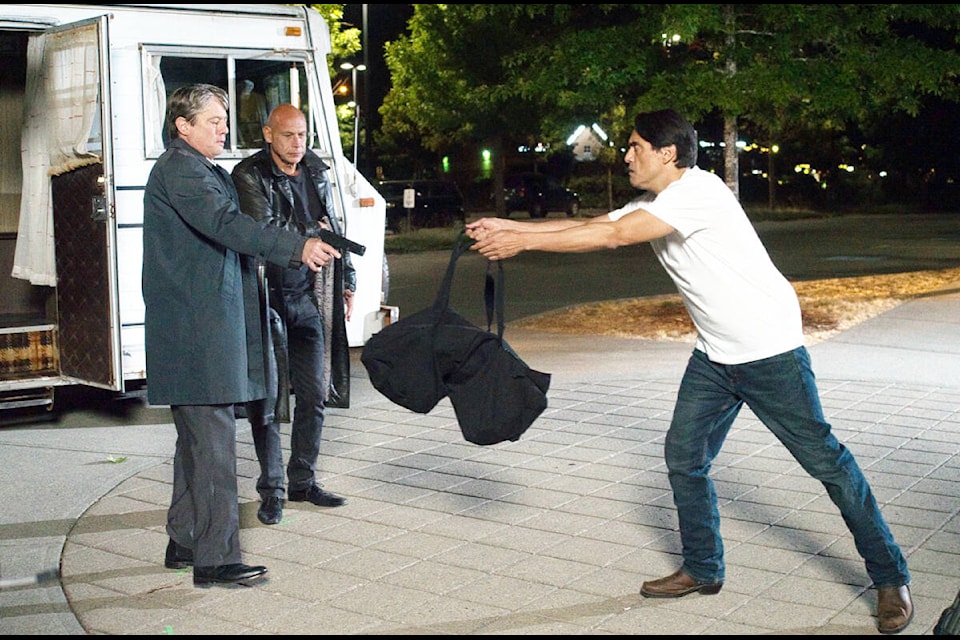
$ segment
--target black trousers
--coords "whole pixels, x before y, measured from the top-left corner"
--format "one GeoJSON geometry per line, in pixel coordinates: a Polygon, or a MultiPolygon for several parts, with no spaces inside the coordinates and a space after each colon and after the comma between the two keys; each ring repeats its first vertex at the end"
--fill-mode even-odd
{"type": "MultiPolygon", "coordinates": [[[[286,473],[289,491],[305,491],[316,482],[316,465],[320,448],[324,417],[323,383],[324,375],[324,339],[323,326],[316,303],[309,295],[285,297],[286,325],[290,379],[295,396],[294,414],[291,430],[290,457],[286,466],[286,473]]],[[[265,420],[263,403],[258,401],[246,404],[247,416],[251,425],[253,439],[261,470],[256,488],[262,499],[271,496],[284,497],[284,469],[279,423],[265,420]]]]}

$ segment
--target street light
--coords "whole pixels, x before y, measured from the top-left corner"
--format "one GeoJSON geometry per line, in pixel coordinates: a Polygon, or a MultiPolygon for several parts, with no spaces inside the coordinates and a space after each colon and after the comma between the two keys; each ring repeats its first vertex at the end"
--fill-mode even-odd
{"type": "Polygon", "coordinates": [[[352,100],[355,114],[354,133],[354,154],[353,163],[356,171],[358,163],[358,148],[359,132],[360,108],[356,89],[357,77],[357,73],[365,71],[367,67],[363,64],[355,65],[349,62],[345,62],[340,65],[340,69],[351,71],[351,84],[352,100]]]}

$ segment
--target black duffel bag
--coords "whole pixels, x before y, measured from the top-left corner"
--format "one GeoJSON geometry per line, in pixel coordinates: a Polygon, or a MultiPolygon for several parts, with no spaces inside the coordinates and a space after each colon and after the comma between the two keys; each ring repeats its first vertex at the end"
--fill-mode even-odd
{"type": "Polygon", "coordinates": [[[363,349],[361,359],[375,388],[393,402],[418,413],[428,413],[442,398],[449,396],[464,437],[469,442],[484,445],[517,440],[546,408],[550,374],[530,369],[503,339],[503,266],[498,262],[496,283],[489,262],[486,277],[485,296],[488,324],[487,331],[477,327],[449,307],[449,296],[457,260],[470,245],[470,239],[461,234],[453,251],[443,282],[433,305],[383,328],[369,339],[363,349]],[[495,313],[497,320],[497,334],[490,330],[495,313]]]}

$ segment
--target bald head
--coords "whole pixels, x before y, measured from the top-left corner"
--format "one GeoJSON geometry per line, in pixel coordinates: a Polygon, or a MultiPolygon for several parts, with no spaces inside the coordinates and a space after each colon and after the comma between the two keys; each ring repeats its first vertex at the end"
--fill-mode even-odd
{"type": "Polygon", "coordinates": [[[306,152],[307,129],[305,116],[298,108],[290,104],[282,104],[273,109],[269,115],[267,123],[263,128],[264,139],[269,145],[271,155],[278,168],[289,175],[294,175],[297,171],[297,166],[306,152]]]}
{"type": "Polygon", "coordinates": [[[282,104],[274,108],[269,115],[266,126],[278,130],[284,127],[294,125],[298,123],[306,124],[305,117],[301,110],[291,104],[282,104]]]}

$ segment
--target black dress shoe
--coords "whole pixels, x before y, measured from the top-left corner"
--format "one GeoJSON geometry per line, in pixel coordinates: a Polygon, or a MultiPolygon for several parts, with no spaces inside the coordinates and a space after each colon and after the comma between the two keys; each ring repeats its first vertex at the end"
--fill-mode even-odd
{"type": "Polygon", "coordinates": [[[346,501],[344,498],[323,490],[320,486],[314,484],[306,490],[298,491],[288,491],[288,499],[292,502],[299,502],[306,501],[318,506],[329,507],[335,507],[343,505],[346,501]]]}
{"type": "Polygon", "coordinates": [[[199,586],[217,584],[234,584],[249,585],[267,573],[267,568],[263,566],[252,566],[239,563],[212,567],[195,567],[193,574],[193,584],[199,586]]]}
{"type": "Polygon", "coordinates": [[[270,525],[279,523],[282,519],[282,515],[284,499],[276,496],[269,496],[262,499],[260,508],[257,513],[257,517],[263,524],[270,525]]]}
{"type": "Polygon", "coordinates": [[[184,569],[193,566],[194,561],[192,549],[179,545],[171,538],[168,543],[165,554],[165,567],[169,569],[184,569]]]}

